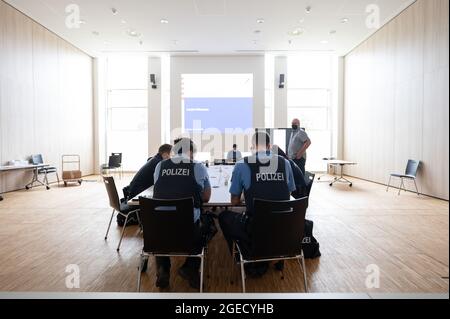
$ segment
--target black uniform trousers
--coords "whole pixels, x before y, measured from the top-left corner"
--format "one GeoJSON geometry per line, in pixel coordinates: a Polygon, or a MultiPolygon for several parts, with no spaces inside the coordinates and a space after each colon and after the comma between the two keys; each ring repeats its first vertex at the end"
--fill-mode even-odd
{"type": "Polygon", "coordinates": [[[222,230],[224,236],[227,242],[231,254],[232,253],[233,241],[238,241],[244,245],[250,245],[250,237],[248,231],[248,227],[249,219],[247,215],[226,210],[219,215],[219,223],[222,230]]]}
{"type": "Polygon", "coordinates": [[[299,167],[303,174],[304,176],[305,172],[306,159],[303,157],[299,159],[293,159],[294,163],[299,167]]]}

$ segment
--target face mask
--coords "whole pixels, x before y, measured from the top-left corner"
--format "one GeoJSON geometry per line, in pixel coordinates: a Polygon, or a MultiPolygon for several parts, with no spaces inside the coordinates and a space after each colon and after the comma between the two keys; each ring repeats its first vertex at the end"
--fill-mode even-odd
{"type": "Polygon", "coordinates": [[[298,125],[293,124],[292,127],[293,130],[298,130],[299,126],[298,128],[298,125]]]}

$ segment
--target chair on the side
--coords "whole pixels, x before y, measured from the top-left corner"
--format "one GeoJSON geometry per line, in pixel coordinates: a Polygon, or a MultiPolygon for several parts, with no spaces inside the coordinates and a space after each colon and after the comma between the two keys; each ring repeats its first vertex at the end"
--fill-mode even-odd
{"type": "Polygon", "coordinates": [[[106,170],[114,170],[114,172],[119,172],[119,176],[122,177],[122,153],[112,153],[108,160],[108,164],[103,164],[101,167],[102,173],[106,170]]]}
{"type": "MultiPolygon", "coordinates": [[[[57,168],[53,166],[46,166],[44,167],[36,168],[32,181],[28,184],[26,186],[27,191],[28,189],[33,188],[34,184],[37,183],[43,186],[45,186],[48,191],[50,188],[48,178],[48,174],[52,174],[52,173],[56,174],[57,181],[59,186],[60,181],[59,176],[57,170],[57,168]],[[43,181],[40,181],[38,177],[40,175],[44,175],[44,177],[43,181]]],[[[38,154],[36,155],[32,155],[31,158],[31,163],[34,165],[40,165],[44,164],[42,154],[38,154]]]]}
{"type": "MultiPolygon", "coordinates": [[[[238,241],[233,242],[233,262],[234,260],[236,251],[239,255],[238,265],[240,263],[242,284],[242,291],[246,293],[245,278],[245,273],[244,264],[252,263],[296,259],[303,271],[303,275],[305,291],[308,292],[307,283],[307,278],[303,251],[301,245],[303,239],[307,198],[303,198],[289,201],[270,201],[254,199],[254,209],[255,213],[250,224],[251,241],[250,245],[251,249],[238,241]]],[[[231,273],[233,277],[233,268],[231,273]]]]}
{"type": "Polygon", "coordinates": [[[113,177],[107,177],[103,176],[103,180],[108,194],[110,207],[113,209],[112,213],[105,237],[105,241],[107,239],[112,221],[115,214],[116,213],[123,216],[125,220],[122,230],[120,240],[117,249],[118,252],[120,250],[120,246],[123,238],[129,217],[132,213],[136,213],[138,219],[139,221],[139,209],[134,208],[127,205],[126,202],[121,203],[119,199],[118,193],[116,187],[113,177]]]}
{"type": "Polygon", "coordinates": [[[180,199],[176,200],[162,200],[139,197],[141,216],[141,221],[143,229],[144,246],[140,258],[140,263],[138,269],[137,291],[140,292],[141,276],[142,272],[146,272],[149,256],[162,257],[196,257],[201,259],[200,268],[200,293],[203,292],[203,284],[204,262],[206,251],[206,245],[203,247],[196,247],[196,240],[197,240],[193,214],[193,198],[180,199]]]}
{"type": "Polygon", "coordinates": [[[399,178],[400,178],[401,182],[399,188],[398,194],[399,196],[402,189],[406,192],[407,191],[406,187],[404,183],[404,180],[413,180],[414,182],[415,187],[417,195],[420,195],[417,187],[416,178],[418,170],[420,165],[420,161],[413,160],[409,159],[407,163],[406,169],[404,174],[394,173],[390,174],[390,176],[386,191],[387,192],[388,192],[391,185],[390,185],[392,177],[399,178]]]}
{"type": "Polygon", "coordinates": [[[306,185],[305,196],[307,196],[307,209],[309,206],[309,199],[312,187],[314,182],[315,176],[315,174],[310,172],[306,171],[304,176],[306,185]]]}

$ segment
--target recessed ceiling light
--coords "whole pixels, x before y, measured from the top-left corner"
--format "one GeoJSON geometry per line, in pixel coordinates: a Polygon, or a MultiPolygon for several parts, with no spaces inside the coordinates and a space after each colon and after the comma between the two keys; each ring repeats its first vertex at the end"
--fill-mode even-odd
{"type": "Polygon", "coordinates": [[[265,22],[265,20],[264,19],[260,18],[255,21],[259,24],[261,24],[265,22]]]}
{"type": "Polygon", "coordinates": [[[123,24],[126,24],[127,23],[126,20],[121,20],[122,25],[123,24]]]}
{"type": "Polygon", "coordinates": [[[97,31],[92,31],[92,34],[96,36],[99,36],[100,33],[97,31]]]}
{"type": "Polygon", "coordinates": [[[312,13],[311,12],[311,8],[312,10],[311,6],[307,6],[305,9],[305,12],[308,14],[312,13]]]}
{"type": "Polygon", "coordinates": [[[341,18],[341,23],[346,23],[350,20],[347,18],[343,18],[342,20],[341,18]]]}
{"type": "Polygon", "coordinates": [[[326,40],[323,40],[319,43],[323,44],[327,44],[330,42],[326,40]]]}
{"type": "Polygon", "coordinates": [[[129,29],[128,31],[127,29],[127,34],[132,37],[137,37],[141,36],[141,34],[135,30],[133,29],[129,29]]]}
{"type": "Polygon", "coordinates": [[[86,24],[86,21],[84,19],[80,19],[79,22],[79,24],[86,24]]]}
{"type": "Polygon", "coordinates": [[[170,22],[166,19],[161,19],[160,22],[162,24],[167,24],[170,22]]]}
{"type": "Polygon", "coordinates": [[[290,35],[293,36],[298,36],[304,33],[304,30],[300,28],[298,28],[293,30],[287,33],[290,35]]]}
{"type": "Polygon", "coordinates": [[[118,14],[118,10],[115,8],[111,8],[111,11],[113,15],[117,15],[118,14]]]}

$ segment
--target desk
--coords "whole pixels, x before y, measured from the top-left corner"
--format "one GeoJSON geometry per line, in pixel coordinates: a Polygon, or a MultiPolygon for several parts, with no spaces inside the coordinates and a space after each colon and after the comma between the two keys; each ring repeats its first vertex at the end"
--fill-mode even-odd
{"type": "MultiPolygon", "coordinates": [[[[229,190],[232,173],[234,166],[222,165],[217,166],[212,166],[208,168],[208,172],[210,180],[212,190],[211,191],[211,198],[209,202],[203,204],[203,207],[232,207],[229,190]]],[[[139,197],[153,198],[153,187],[151,187],[140,194],[132,199],[128,201],[128,205],[133,206],[139,206],[139,197]]],[[[239,205],[244,208],[245,204],[244,204],[239,205]]]]}
{"type": "Polygon", "coordinates": [[[333,186],[334,183],[341,182],[349,184],[349,187],[352,187],[352,182],[347,179],[344,177],[343,176],[343,170],[344,166],[349,165],[357,165],[357,163],[355,162],[346,161],[342,160],[329,160],[328,163],[329,165],[336,166],[340,166],[340,176],[333,179],[329,185],[332,186],[333,186]]]}
{"type": "MultiPolygon", "coordinates": [[[[40,167],[41,168],[47,167],[50,165],[46,164],[42,164],[36,165],[30,164],[28,165],[18,165],[0,166],[0,173],[3,172],[7,172],[19,170],[28,170],[32,169],[33,171],[33,177],[31,182],[24,187],[27,189],[32,188],[34,184],[34,183],[38,183],[49,188],[48,185],[45,184],[40,181],[39,182],[38,176],[40,167]]],[[[0,197],[0,202],[2,199],[0,195],[0,197]]]]}
{"type": "MultiPolygon", "coordinates": [[[[240,205],[231,205],[231,196],[229,192],[231,178],[234,166],[224,165],[220,165],[218,166],[212,166],[208,168],[208,172],[212,189],[211,192],[211,197],[209,203],[203,203],[203,207],[245,207],[245,203],[241,203],[240,205]]],[[[139,206],[139,197],[153,198],[153,186],[143,192],[132,199],[128,201],[128,205],[133,206],[139,206]]],[[[295,199],[291,196],[291,200],[295,199]]]]}

